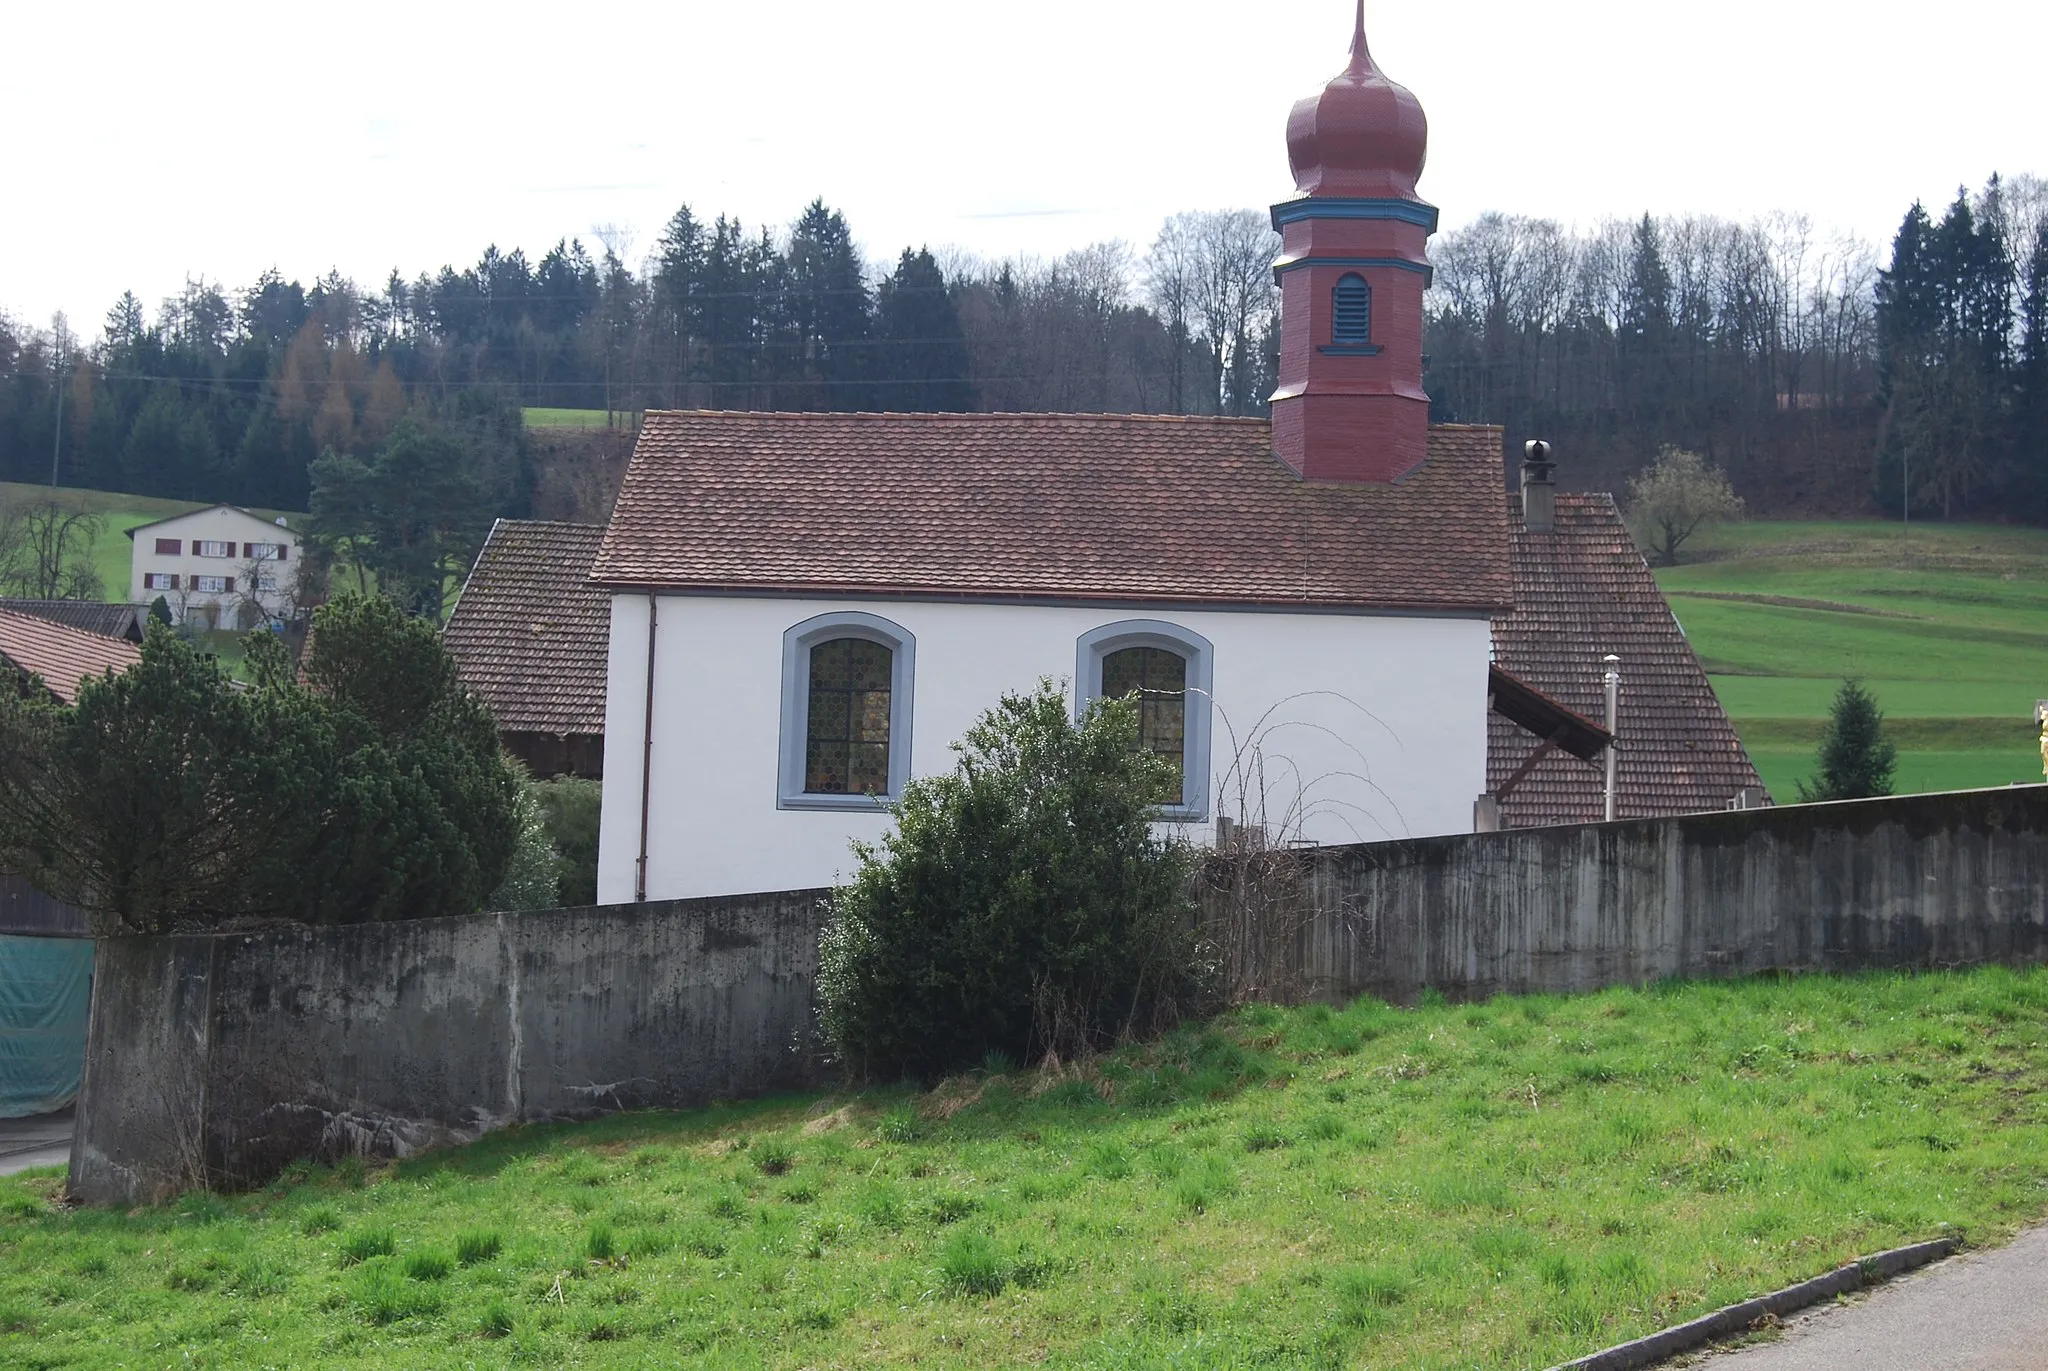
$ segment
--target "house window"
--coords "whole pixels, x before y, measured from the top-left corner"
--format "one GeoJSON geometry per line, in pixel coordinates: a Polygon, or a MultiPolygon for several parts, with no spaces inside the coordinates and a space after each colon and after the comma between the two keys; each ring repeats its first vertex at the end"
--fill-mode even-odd
{"type": "Polygon", "coordinates": [[[1140,707],[1140,747],[1155,753],[1171,765],[1177,777],[1172,802],[1183,803],[1185,787],[1185,738],[1187,658],[1165,647],[1132,646],[1106,654],[1102,661],[1101,696],[1112,699],[1136,696],[1140,707]]]}
{"type": "Polygon", "coordinates": [[[1161,818],[1177,821],[1200,821],[1208,818],[1209,755],[1213,650],[1206,637],[1162,620],[1130,620],[1103,626],[1082,636],[1078,644],[1076,706],[1082,712],[1096,699],[1137,695],[1140,711],[1140,745],[1173,762],[1181,776],[1181,787],[1174,801],[1161,807],[1161,818]]]}
{"type": "Polygon", "coordinates": [[[896,799],[909,775],[911,701],[915,639],[905,628],[877,616],[852,611],[818,616],[785,632],[778,807],[788,809],[873,808],[877,802],[896,799]]]}
{"type": "Polygon", "coordinates": [[[144,579],[145,590],[166,591],[175,591],[178,587],[178,578],[176,574],[158,573],[146,573],[144,579]]]}
{"type": "Polygon", "coordinates": [[[252,542],[243,544],[244,550],[243,555],[245,560],[262,561],[284,561],[284,552],[283,545],[272,543],[258,543],[252,542]]]}
{"type": "Polygon", "coordinates": [[[1341,278],[1333,289],[1332,334],[1331,343],[1338,346],[1365,346],[1370,344],[1371,289],[1364,278],[1356,273],[1350,273],[1341,278]]]}
{"type": "Polygon", "coordinates": [[[181,556],[183,544],[182,540],[177,538],[159,538],[154,539],[154,547],[156,555],[181,556]]]}
{"type": "Polygon", "coordinates": [[[230,578],[218,576],[195,575],[191,579],[190,589],[197,593],[224,593],[231,588],[230,578]]]}
{"type": "Polygon", "coordinates": [[[231,541],[200,540],[194,543],[194,555],[207,558],[233,558],[236,545],[231,541]]]}
{"type": "Polygon", "coordinates": [[[275,593],[278,589],[278,582],[275,575],[260,571],[255,577],[254,586],[255,591],[260,594],[268,594],[275,593]]]}

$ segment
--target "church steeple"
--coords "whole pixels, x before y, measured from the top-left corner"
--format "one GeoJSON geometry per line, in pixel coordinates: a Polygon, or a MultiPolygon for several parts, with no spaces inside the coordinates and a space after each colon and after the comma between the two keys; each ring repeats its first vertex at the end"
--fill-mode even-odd
{"type": "Polygon", "coordinates": [[[1284,239],[1275,272],[1282,294],[1280,385],[1271,399],[1276,453],[1307,480],[1389,482],[1420,465],[1426,455],[1428,401],[1421,384],[1421,300],[1429,279],[1425,242],[1437,224],[1436,210],[1418,198],[1416,187],[1426,159],[1427,123],[1417,98],[1378,70],[1366,41],[1363,0],[1359,0],[1349,63],[1322,91],[1295,104],[1287,125],[1289,160],[1299,195],[1272,207],[1273,223],[1284,239]]]}

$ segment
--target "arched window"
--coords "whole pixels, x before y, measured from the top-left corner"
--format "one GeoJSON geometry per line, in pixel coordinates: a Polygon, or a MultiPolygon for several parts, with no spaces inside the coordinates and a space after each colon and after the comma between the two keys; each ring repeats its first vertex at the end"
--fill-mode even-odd
{"type": "Polygon", "coordinates": [[[818,616],[788,630],[784,637],[783,700],[778,801],[781,808],[872,807],[877,800],[895,799],[908,777],[911,685],[915,643],[910,632],[879,616],[850,612],[818,616]]]}
{"type": "Polygon", "coordinates": [[[1358,273],[1348,273],[1339,280],[1333,289],[1332,330],[1331,343],[1337,346],[1365,346],[1371,343],[1371,292],[1369,284],[1358,273]]]}
{"type": "Polygon", "coordinates": [[[1182,779],[1174,802],[1161,806],[1161,818],[1182,821],[1206,820],[1209,783],[1209,730],[1213,649],[1203,635],[1164,621],[1132,620],[1106,625],[1082,636],[1078,647],[1076,704],[1083,711],[1094,699],[1137,696],[1140,714],[1140,744],[1172,763],[1182,779]]]}

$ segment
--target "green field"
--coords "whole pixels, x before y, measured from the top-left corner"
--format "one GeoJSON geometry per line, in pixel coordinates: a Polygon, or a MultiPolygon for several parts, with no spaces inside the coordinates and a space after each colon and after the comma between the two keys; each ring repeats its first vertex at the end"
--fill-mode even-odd
{"type": "Polygon", "coordinates": [[[1474,1006],[1257,1008],[1068,1069],[1026,1074],[1001,1063],[922,1095],[899,1089],[516,1129],[386,1168],[298,1168],[262,1193],[115,1212],[62,1208],[55,1170],[0,1182],[0,1364],[12,1366],[537,1366],[1238,1368],[1243,1367],[1541,1367],[1819,1273],[1863,1254],[1948,1233],[1989,1244],[2040,1218],[2048,1185],[2048,969],[1672,984],[1572,998],[1503,998],[1474,1006]]]}
{"type": "Polygon", "coordinates": [[[522,410],[525,425],[530,428],[602,428],[606,427],[633,428],[635,415],[630,411],[614,411],[609,413],[601,409],[587,409],[544,407],[527,407],[522,410]]]}
{"type": "Polygon", "coordinates": [[[2036,700],[2048,697],[2048,530],[1921,524],[1903,539],[1898,524],[1757,522],[1720,528],[1687,548],[1688,564],[1657,575],[1775,799],[1788,801],[1811,771],[1819,726],[1843,677],[1860,676],[1878,699],[1901,753],[1895,782],[1902,792],[2041,781],[2041,762],[2029,720],[2036,700]]]}

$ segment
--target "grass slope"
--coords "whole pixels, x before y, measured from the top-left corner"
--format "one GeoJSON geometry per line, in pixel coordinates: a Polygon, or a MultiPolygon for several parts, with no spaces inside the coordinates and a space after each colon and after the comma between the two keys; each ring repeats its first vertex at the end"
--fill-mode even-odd
{"type": "Polygon", "coordinates": [[[2035,699],[2048,697],[2048,530],[1971,526],[1919,525],[1903,540],[1897,523],[1784,523],[1760,521],[1718,529],[1687,554],[1699,560],[1657,575],[1774,796],[1785,801],[1812,771],[1814,742],[1841,678],[1859,675],[1875,693],[1900,746],[1899,790],[1930,790],[2042,780],[2039,756],[2028,722],[2035,699]]]}
{"type": "Polygon", "coordinates": [[[529,428],[632,428],[633,411],[618,411],[608,412],[602,409],[585,409],[554,407],[527,407],[522,410],[524,424],[529,428]]]}
{"type": "Polygon", "coordinates": [[[1993,1242],[2040,1216],[2048,1189],[2048,969],[1679,984],[1571,998],[1504,998],[1475,1006],[1256,1008],[1058,1076],[991,1070],[926,1094],[823,1095],[507,1132],[385,1169],[303,1170],[261,1193],[117,1213],[54,1208],[55,1174],[0,1182],[0,1363],[23,1366],[856,1366],[910,1363],[954,1367],[1542,1366],[1822,1271],[1857,1255],[1950,1231],[1993,1242]]]}

